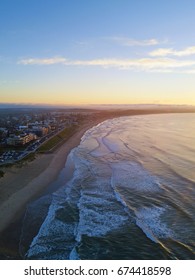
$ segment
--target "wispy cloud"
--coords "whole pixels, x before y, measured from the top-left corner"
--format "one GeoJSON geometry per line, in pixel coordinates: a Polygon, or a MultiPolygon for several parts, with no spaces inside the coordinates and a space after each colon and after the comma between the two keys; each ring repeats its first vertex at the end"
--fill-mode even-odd
{"type": "Polygon", "coordinates": [[[21,60],[17,63],[25,65],[50,65],[59,64],[67,66],[75,66],[88,67],[93,66],[105,68],[115,68],[127,70],[143,71],[162,72],[171,72],[177,69],[181,69],[181,71],[184,71],[184,68],[188,68],[186,71],[188,71],[192,73],[193,69],[189,69],[189,67],[195,66],[195,60],[179,60],[163,57],[154,58],[148,57],[150,58],[130,59],[119,59],[115,58],[109,59],[107,58],[103,59],[81,60],[71,60],[66,58],[60,57],[56,57],[52,58],[30,58],[21,60]]]}
{"type": "Polygon", "coordinates": [[[114,41],[123,46],[152,46],[160,44],[160,43],[157,39],[153,38],[144,40],[137,40],[132,38],[124,37],[111,37],[113,38],[109,38],[113,41],[114,41]]]}
{"type": "Polygon", "coordinates": [[[54,57],[52,58],[34,58],[22,59],[18,61],[18,64],[29,65],[49,65],[65,63],[66,61],[66,59],[62,57],[54,57]]]}
{"type": "Polygon", "coordinates": [[[189,47],[188,47],[182,50],[178,51],[179,50],[175,50],[172,48],[160,48],[151,52],[150,51],[150,56],[156,57],[159,56],[157,57],[174,56],[181,57],[193,55],[195,54],[195,46],[191,46],[189,47]]]}

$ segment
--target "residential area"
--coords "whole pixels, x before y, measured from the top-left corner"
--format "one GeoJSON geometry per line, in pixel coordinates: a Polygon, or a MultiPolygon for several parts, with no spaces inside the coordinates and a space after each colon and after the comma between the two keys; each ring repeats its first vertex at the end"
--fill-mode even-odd
{"type": "Polygon", "coordinates": [[[85,112],[65,110],[29,110],[28,112],[25,110],[21,110],[17,112],[13,112],[11,109],[4,111],[0,110],[0,165],[3,165],[16,162],[20,160],[39,149],[41,145],[46,142],[53,137],[61,132],[66,128],[72,127],[74,125],[78,125],[81,120],[88,115],[92,113],[88,112],[85,112]]]}

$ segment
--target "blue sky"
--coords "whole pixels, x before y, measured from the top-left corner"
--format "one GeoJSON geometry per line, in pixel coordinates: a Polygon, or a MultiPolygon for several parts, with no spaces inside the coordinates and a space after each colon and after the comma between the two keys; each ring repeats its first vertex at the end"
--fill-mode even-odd
{"type": "Polygon", "coordinates": [[[0,51],[0,102],[19,103],[80,104],[104,104],[153,103],[188,104],[195,105],[195,39],[194,35],[195,21],[194,13],[195,7],[195,1],[189,0],[184,1],[176,0],[169,1],[139,0],[106,0],[102,1],[88,0],[0,0],[0,34],[1,38],[0,51]]]}

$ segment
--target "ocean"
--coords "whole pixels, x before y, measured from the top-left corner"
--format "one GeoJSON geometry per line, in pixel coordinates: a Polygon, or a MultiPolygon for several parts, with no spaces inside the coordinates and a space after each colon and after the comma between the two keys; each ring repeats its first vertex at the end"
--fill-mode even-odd
{"type": "Polygon", "coordinates": [[[80,145],[71,151],[65,167],[57,180],[46,195],[29,204],[24,221],[20,244],[21,251],[25,259],[38,259],[107,260],[156,259],[195,259],[195,120],[195,114],[190,113],[186,114],[166,114],[124,117],[105,121],[87,131],[81,140],[80,145]]]}

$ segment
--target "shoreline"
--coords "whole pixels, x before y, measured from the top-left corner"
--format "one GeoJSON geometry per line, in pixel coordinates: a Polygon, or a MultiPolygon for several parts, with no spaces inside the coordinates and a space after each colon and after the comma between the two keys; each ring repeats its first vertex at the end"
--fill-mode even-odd
{"type": "MultiPolygon", "coordinates": [[[[0,179],[0,259],[22,259],[19,252],[20,233],[21,231],[23,218],[26,210],[26,206],[29,202],[42,196],[47,189],[49,185],[55,182],[65,165],[67,158],[72,149],[78,146],[84,133],[91,128],[106,120],[116,118],[116,117],[142,115],[165,113],[165,112],[154,112],[149,111],[140,113],[139,109],[138,111],[131,112],[131,114],[112,115],[104,114],[100,115],[94,119],[87,120],[79,126],[76,132],[61,146],[51,153],[38,155],[34,161],[26,163],[25,165],[20,168],[15,166],[8,169],[4,177],[0,179]]],[[[166,112],[167,113],[181,113],[179,112],[166,112]]]]}
{"type": "Polygon", "coordinates": [[[51,153],[38,155],[36,159],[31,162],[26,163],[24,166],[20,167],[15,166],[8,169],[4,177],[0,179],[0,255],[0,259],[21,259],[19,252],[20,235],[23,218],[25,214],[27,204],[31,201],[40,197],[46,190],[58,177],[61,171],[65,166],[68,156],[72,149],[79,145],[82,137],[86,131],[109,118],[102,117],[95,120],[87,121],[81,125],[75,133],[61,146],[51,153]]]}

